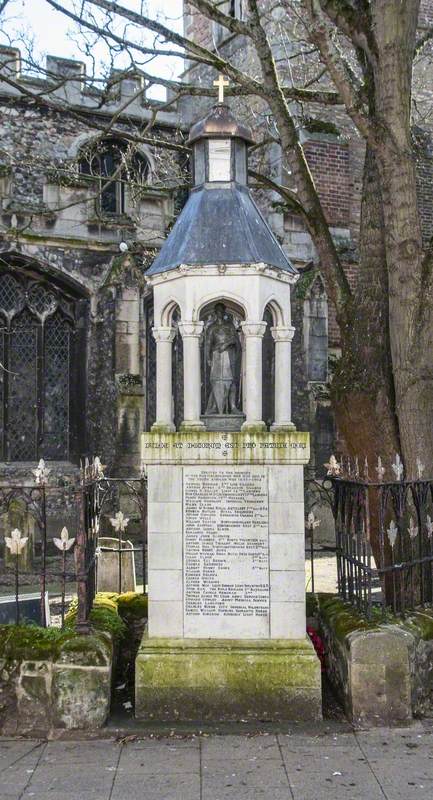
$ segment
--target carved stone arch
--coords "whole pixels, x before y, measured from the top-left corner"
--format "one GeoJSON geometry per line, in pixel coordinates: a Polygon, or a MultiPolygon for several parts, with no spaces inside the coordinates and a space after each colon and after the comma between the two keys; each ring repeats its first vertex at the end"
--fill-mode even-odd
{"type": "Polygon", "coordinates": [[[86,333],[88,314],[88,301],[63,275],[51,276],[34,260],[12,253],[1,257],[0,263],[0,362],[2,366],[0,377],[0,459],[7,461],[35,461],[41,458],[63,461],[77,461],[85,446],[85,389],[86,333]]]}
{"type": "Polygon", "coordinates": [[[285,320],[283,312],[281,306],[275,298],[271,297],[266,302],[263,311],[262,319],[265,319],[264,315],[267,311],[270,317],[268,318],[272,320],[272,327],[282,326],[288,323],[285,320]]]}
{"type": "Polygon", "coordinates": [[[240,314],[242,321],[247,320],[251,315],[248,307],[244,298],[229,291],[221,293],[213,292],[201,298],[201,300],[194,312],[193,316],[193,320],[196,321],[203,319],[203,315],[207,309],[211,310],[219,302],[221,302],[228,307],[232,308],[234,312],[240,314]]]}
{"type": "Polygon", "coordinates": [[[161,312],[160,317],[160,321],[156,320],[155,325],[159,324],[163,327],[170,327],[173,323],[173,317],[176,317],[177,321],[181,318],[182,314],[181,306],[178,300],[172,297],[166,304],[161,312]]]}

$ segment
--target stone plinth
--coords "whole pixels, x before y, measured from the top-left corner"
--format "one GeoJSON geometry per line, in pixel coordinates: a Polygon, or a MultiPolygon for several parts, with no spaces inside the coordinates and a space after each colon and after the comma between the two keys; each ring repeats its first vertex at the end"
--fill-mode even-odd
{"type": "Polygon", "coordinates": [[[145,634],[136,661],[136,716],[141,719],[174,720],[206,720],[219,721],[245,719],[272,720],[321,719],[321,684],[320,665],[310,641],[305,638],[298,640],[218,640],[149,638],[145,634]]]}
{"type": "Polygon", "coordinates": [[[149,626],[137,662],[137,710],[142,717],[150,707],[167,718],[175,718],[180,707],[189,719],[201,707],[198,717],[263,716],[267,707],[271,718],[297,718],[302,698],[306,699],[303,716],[316,717],[320,706],[320,663],[306,638],[303,465],[309,460],[309,434],[294,432],[218,432],[144,433],[142,455],[148,478],[148,554],[149,626]],[[306,684],[299,665],[308,663],[306,684]],[[254,706],[254,685],[258,696],[254,706]]]}

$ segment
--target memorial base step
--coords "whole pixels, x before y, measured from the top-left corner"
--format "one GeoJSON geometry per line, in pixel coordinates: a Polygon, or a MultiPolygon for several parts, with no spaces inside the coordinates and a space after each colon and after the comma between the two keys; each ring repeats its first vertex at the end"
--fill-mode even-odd
{"type": "Polygon", "coordinates": [[[149,638],[145,632],[136,660],[135,714],[138,719],[164,721],[212,721],[255,720],[284,721],[321,719],[321,675],[320,664],[310,640],[226,640],[149,638]]]}

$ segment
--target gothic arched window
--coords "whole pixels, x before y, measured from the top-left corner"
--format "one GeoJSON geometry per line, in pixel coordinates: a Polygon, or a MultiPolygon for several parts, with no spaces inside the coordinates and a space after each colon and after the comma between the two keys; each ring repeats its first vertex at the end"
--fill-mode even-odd
{"type": "Polygon", "coordinates": [[[319,275],[314,279],[304,304],[304,337],[307,366],[307,380],[314,382],[326,382],[328,378],[328,306],[326,293],[321,276],[319,275]]]}
{"type": "MultiPolygon", "coordinates": [[[[43,458],[53,460],[68,460],[76,456],[80,447],[77,423],[82,416],[80,382],[78,373],[77,348],[80,337],[77,330],[78,318],[83,310],[82,301],[33,273],[12,269],[1,269],[0,277],[0,459],[7,461],[33,461],[43,458]]],[[[85,361],[81,352],[81,364],[85,361]]]]}
{"type": "Polygon", "coordinates": [[[149,162],[124,141],[116,139],[103,139],[82,150],[80,155],[79,166],[80,173],[89,176],[94,180],[97,197],[96,203],[97,211],[104,215],[118,215],[126,212],[126,187],[131,192],[131,196],[149,181],[149,162]]]}

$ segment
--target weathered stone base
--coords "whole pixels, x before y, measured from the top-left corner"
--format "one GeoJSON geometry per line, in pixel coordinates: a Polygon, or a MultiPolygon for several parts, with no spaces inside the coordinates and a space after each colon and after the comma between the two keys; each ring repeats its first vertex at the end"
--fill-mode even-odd
{"type": "Polygon", "coordinates": [[[321,674],[319,661],[309,640],[233,640],[165,639],[149,638],[145,631],[136,661],[135,715],[138,719],[224,721],[241,719],[278,721],[283,720],[316,720],[321,718],[321,674]]]}
{"type": "Polygon", "coordinates": [[[326,645],[328,675],[335,690],[342,700],[347,717],[357,726],[378,726],[399,725],[407,723],[412,719],[410,649],[413,639],[410,633],[397,625],[368,623],[339,598],[319,594],[318,603],[321,631],[326,645]]]}
{"type": "Polygon", "coordinates": [[[96,632],[84,637],[75,635],[65,642],[58,653],[49,655],[44,659],[24,660],[3,658],[0,651],[0,735],[14,735],[35,732],[42,735],[52,729],[94,729],[102,727],[108,716],[110,708],[113,654],[113,642],[109,633],[96,632]]]}

